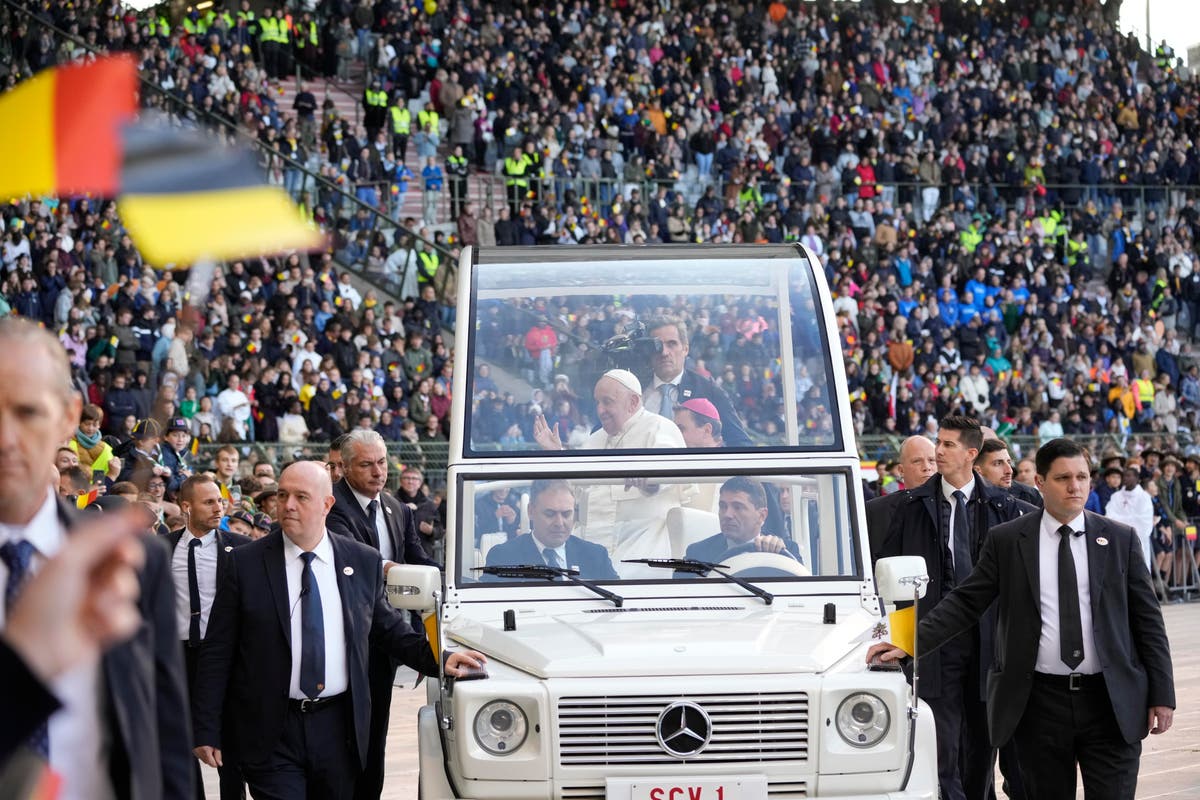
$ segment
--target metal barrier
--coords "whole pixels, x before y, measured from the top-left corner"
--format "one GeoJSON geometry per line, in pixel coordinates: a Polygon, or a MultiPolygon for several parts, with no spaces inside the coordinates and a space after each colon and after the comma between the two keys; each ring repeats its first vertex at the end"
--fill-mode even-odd
{"type": "MultiPolygon", "coordinates": [[[[1168,577],[1166,592],[1170,599],[1178,602],[1191,601],[1200,598],[1200,572],[1196,560],[1197,529],[1200,524],[1200,517],[1189,518],[1187,527],[1182,535],[1176,534],[1174,541],[1173,559],[1168,577]]],[[[1155,585],[1159,584],[1156,578],[1155,585]]]]}

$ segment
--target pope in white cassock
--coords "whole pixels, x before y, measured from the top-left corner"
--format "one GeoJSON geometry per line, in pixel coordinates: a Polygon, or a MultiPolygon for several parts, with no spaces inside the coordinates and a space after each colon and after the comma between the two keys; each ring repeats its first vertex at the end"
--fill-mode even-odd
{"type": "MultiPolygon", "coordinates": [[[[688,501],[695,488],[691,483],[658,485],[635,479],[621,484],[584,487],[578,489],[580,537],[608,548],[615,567],[623,579],[661,578],[661,571],[643,565],[620,563],[624,559],[671,557],[671,552],[666,523],[667,511],[688,501]]],[[[616,449],[665,449],[686,447],[681,431],[671,419],[649,412],[642,407],[642,388],[639,379],[629,371],[614,369],[605,373],[596,383],[594,397],[601,428],[589,435],[580,449],[589,450],[616,449]]],[[[534,423],[534,438],[544,450],[565,449],[556,433],[540,415],[534,423]]]]}

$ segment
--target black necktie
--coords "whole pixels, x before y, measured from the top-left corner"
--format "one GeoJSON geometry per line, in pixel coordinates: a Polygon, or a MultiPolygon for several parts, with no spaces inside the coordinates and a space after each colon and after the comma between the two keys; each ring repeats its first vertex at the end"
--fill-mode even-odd
{"type": "Polygon", "coordinates": [[[376,549],[380,549],[381,544],[379,538],[377,526],[377,519],[378,499],[372,499],[367,506],[367,515],[370,526],[372,540],[375,542],[376,549]]]}
{"type": "Polygon", "coordinates": [[[201,641],[201,603],[198,582],[197,564],[196,559],[197,548],[201,546],[201,539],[193,538],[188,545],[188,581],[190,610],[188,643],[192,647],[198,647],[201,641]]]}
{"type": "MultiPolygon", "coordinates": [[[[0,548],[0,559],[5,565],[9,572],[5,590],[5,610],[6,618],[11,613],[25,581],[32,575],[31,568],[36,550],[32,543],[25,540],[5,542],[0,548]]],[[[48,760],[49,745],[47,724],[43,724],[34,729],[27,741],[30,748],[44,759],[48,760]]]]}
{"type": "Polygon", "coordinates": [[[561,568],[562,565],[554,549],[547,548],[543,551],[543,555],[546,565],[553,568],[561,568]]]}
{"type": "Polygon", "coordinates": [[[952,494],[955,501],[953,531],[953,544],[954,572],[956,584],[961,584],[970,574],[972,570],[967,506],[965,496],[962,491],[956,490],[952,494]]]}
{"type": "Polygon", "coordinates": [[[1060,637],[1060,658],[1067,666],[1074,670],[1084,659],[1084,649],[1076,570],[1070,543],[1071,537],[1078,534],[1070,526],[1064,525],[1057,530],[1060,536],[1058,552],[1058,594],[1060,637]]]}
{"type": "Polygon", "coordinates": [[[316,699],[324,689],[325,665],[325,652],[323,614],[320,593],[311,565],[316,554],[306,551],[299,556],[304,562],[301,578],[301,659],[299,681],[299,688],[310,699],[316,699]]]}

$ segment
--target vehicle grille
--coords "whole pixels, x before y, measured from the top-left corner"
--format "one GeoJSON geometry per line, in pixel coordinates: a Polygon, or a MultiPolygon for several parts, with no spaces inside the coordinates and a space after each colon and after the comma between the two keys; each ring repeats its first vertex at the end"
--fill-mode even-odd
{"type": "MultiPolygon", "coordinates": [[[[772,781],[768,783],[768,800],[803,800],[808,797],[806,781],[787,780],[785,781],[772,781]]],[[[563,784],[560,796],[563,800],[606,800],[606,790],[604,785],[577,785],[563,784]]]]}
{"type": "Polygon", "coordinates": [[[751,763],[807,760],[808,743],[808,700],[805,692],[636,696],[567,697],[560,699],[558,709],[560,763],[564,766],[702,763],[751,763]],[[690,701],[707,711],[712,723],[712,734],[708,745],[697,755],[684,760],[668,754],[657,741],[655,727],[660,715],[667,706],[678,701],[690,701]]]}

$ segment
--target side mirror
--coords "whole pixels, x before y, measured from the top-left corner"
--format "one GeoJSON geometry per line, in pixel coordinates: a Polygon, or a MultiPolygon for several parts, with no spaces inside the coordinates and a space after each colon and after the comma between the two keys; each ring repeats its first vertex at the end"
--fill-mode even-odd
{"type": "Polygon", "coordinates": [[[390,605],[397,609],[428,613],[434,611],[441,588],[441,573],[436,567],[420,565],[396,564],[387,572],[385,592],[390,605]]]}
{"type": "Polygon", "coordinates": [[[919,597],[924,597],[928,580],[927,570],[924,558],[920,556],[898,556],[881,559],[876,563],[875,572],[877,588],[880,596],[886,604],[894,604],[899,601],[911,601],[914,596],[914,584],[916,584],[919,597]]]}

